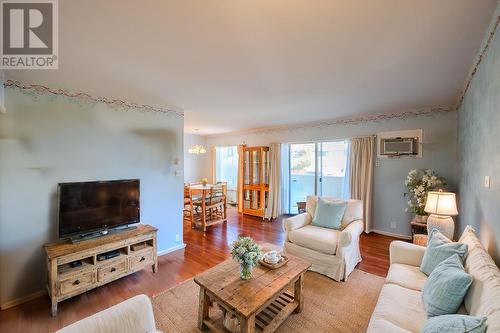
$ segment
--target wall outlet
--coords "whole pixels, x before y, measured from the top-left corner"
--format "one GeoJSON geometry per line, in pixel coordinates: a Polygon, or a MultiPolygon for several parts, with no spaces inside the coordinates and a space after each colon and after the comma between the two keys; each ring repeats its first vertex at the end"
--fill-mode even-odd
{"type": "Polygon", "coordinates": [[[180,235],[178,234],[176,234],[175,239],[176,242],[180,242],[180,235]]]}
{"type": "Polygon", "coordinates": [[[392,229],[396,229],[396,222],[391,222],[390,225],[391,230],[392,229]]]}
{"type": "Polygon", "coordinates": [[[484,187],[486,188],[490,188],[490,176],[485,176],[484,179],[484,187]]]}

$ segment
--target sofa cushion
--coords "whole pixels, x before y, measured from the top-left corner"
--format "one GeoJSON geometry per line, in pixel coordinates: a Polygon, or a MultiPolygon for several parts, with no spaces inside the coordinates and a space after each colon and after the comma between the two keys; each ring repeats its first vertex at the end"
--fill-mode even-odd
{"type": "Polygon", "coordinates": [[[405,264],[394,263],[390,266],[386,280],[386,283],[390,283],[399,285],[403,287],[419,291],[422,291],[423,286],[427,280],[427,276],[420,271],[419,267],[405,264]]]}
{"type": "Polygon", "coordinates": [[[485,333],[485,317],[479,317],[464,315],[451,314],[449,315],[445,315],[433,317],[428,319],[425,323],[423,328],[422,333],[462,333],[466,332],[471,333],[485,333]]]}
{"type": "Polygon", "coordinates": [[[463,233],[459,241],[460,242],[468,245],[469,251],[464,264],[466,272],[473,276],[473,281],[465,297],[464,302],[466,308],[469,314],[476,316],[486,316],[487,320],[486,324],[489,332],[500,332],[500,272],[493,260],[488,254],[475,234],[474,229],[468,226],[463,233]]]}
{"type": "Polygon", "coordinates": [[[324,228],[310,225],[291,231],[288,236],[289,241],[297,245],[317,251],[322,253],[334,255],[336,252],[337,246],[341,231],[337,230],[324,228]]]}
{"type": "MultiPolygon", "coordinates": [[[[350,199],[345,201],[347,204],[341,224],[343,229],[352,222],[356,220],[363,220],[363,201],[361,200],[350,199]]],[[[317,200],[318,202],[318,196],[308,196],[306,204],[306,212],[310,214],[313,218],[316,210],[317,200]]],[[[323,197],[323,199],[330,201],[344,201],[342,200],[330,197],[323,197]]]]}
{"type": "Polygon", "coordinates": [[[462,262],[458,254],[454,254],[436,266],[430,275],[423,288],[423,299],[428,317],[432,317],[437,316],[456,313],[462,303],[466,293],[472,282],[472,277],[465,272],[462,262]]]}
{"type": "Polygon", "coordinates": [[[458,254],[461,260],[463,260],[467,253],[467,245],[460,243],[455,243],[450,240],[440,232],[436,229],[433,229],[430,234],[427,246],[420,268],[421,271],[428,275],[430,275],[433,269],[440,263],[454,254],[458,254]]]}
{"type": "Polygon", "coordinates": [[[395,284],[385,284],[382,289],[376,306],[370,321],[368,332],[420,332],[427,317],[422,301],[421,292],[399,286],[395,284]]]}
{"type": "Polygon", "coordinates": [[[330,201],[319,198],[316,206],[316,210],[315,215],[312,221],[312,225],[315,226],[339,230],[341,227],[341,223],[344,213],[346,209],[347,203],[343,201],[330,201]]]}

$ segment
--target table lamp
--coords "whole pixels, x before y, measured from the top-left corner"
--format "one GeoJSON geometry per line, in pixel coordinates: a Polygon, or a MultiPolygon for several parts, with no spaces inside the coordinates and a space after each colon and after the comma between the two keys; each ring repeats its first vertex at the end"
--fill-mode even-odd
{"type": "Polygon", "coordinates": [[[432,191],[427,193],[427,199],[424,211],[431,214],[427,221],[427,228],[429,232],[436,228],[444,235],[450,239],[453,239],[454,231],[454,221],[451,216],[455,216],[458,215],[455,193],[439,191],[437,192],[432,191]]]}

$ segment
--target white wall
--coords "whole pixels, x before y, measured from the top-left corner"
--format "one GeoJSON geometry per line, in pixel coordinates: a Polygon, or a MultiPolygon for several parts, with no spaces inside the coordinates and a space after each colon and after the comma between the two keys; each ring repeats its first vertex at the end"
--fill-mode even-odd
{"type": "Polygon", "coordinates": [[[201,178],[207,178],[211,182],[211,171],[210,152],[209,148],[205,154],[189,154],[188,149],[195,145],[203,145],[206,149],[207,147],[206,137],[199,135],[188,134],[184,134],[184,183],[199,182],[201,178]]]}
{"type": "Polygon", "coordinates": [[[6,89],[7,114],[0,114],[0,300],[1,304],[45,289],[46,271],[43,243],[57,241],[57,184],[61,182],[137,178],[141,180],[141,222],[158,227],[158,251],[182,245],[182,203],[183,183],[182,174],[183,146],[183,117],[172,115],[114,110],[102,104],[78,104],[62,98],[51,98],[44,96],[33,97],[12,89],[6,89]]]}
{"type": "Polygon", "coordinates": [[[413,168],[432,168],[448,180],[450,190],[455,190],[457,182],[456,132],[457,122],[457,112],[429,114],[403,118],[362,122],[355,124],[342,124],[326,126],[273,130],[251,133],[240,133],[212,136],[207,137],[208,147],[219,145],[233,145],[245,143],[249,145],[264,145],[274,142],[286,143],[342,139],[358,136],[376,134],[383,131],[391,131],[413,129],[423,129],[424,140],[423,151],[423,158],[417,159],[402,158],[398,159],[380,159],[375,169],[374,180],[374,224],[373,229],[388,233],[403,235],[410,235],[410,214],[405,213],[406,203],[404,183],[407,173],[413,168]]]}

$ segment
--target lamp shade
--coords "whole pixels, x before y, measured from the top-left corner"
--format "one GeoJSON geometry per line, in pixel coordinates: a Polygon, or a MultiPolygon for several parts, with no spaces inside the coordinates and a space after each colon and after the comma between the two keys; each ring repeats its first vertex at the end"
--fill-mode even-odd
{"type": "Polygon", "coordinates": [[[428,192],[427,199],[424,211],[431,214],[447,216],[451,216],[458,215],[455,193],[449,192],[428,192]]]}

